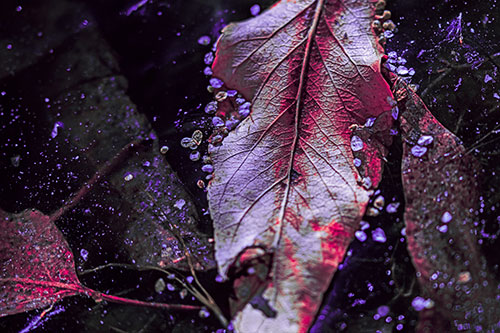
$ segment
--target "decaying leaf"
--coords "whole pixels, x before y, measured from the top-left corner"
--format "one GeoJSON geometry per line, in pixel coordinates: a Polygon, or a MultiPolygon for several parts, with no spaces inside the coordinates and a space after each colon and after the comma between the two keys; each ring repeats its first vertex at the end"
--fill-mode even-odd
{"type": "Polygon", "coordinates": [[[93,298],[97,301],[105,300],[117,303],[154,307],[177,310],[191,310],[201,308],[197,306],[146,302],[118,297],[101,293],[82,285],[76,274],[73,254],[65,238],[53,222],[60,216],[59,211],[50,216],[45,215],[38,210],[26,210],[18,214],[9,214],[0,209],[0,317],[46,307],[65,297],[79,295],[85,295],[93,298]]]}
{"type": "Polygon", "coordinates": [[[402,178],[406,203],[405,220],[408,245],[424,297],[433,300],[421,315],[418,330],[422,332],[460,330],[495,330],[500,319],[500,303],[497,298],[498,293],[497,284],[489,271],[479,249],[474,221],[479,207],[479,193],[478,184],[479,166],[472,155],[468,154],[458,138],[435,119],[418,96],[402,81],[393,77],[395,82],[393,90],[401,112],[401,132],[403,143],[402,178]]]}
{"type": "MultiPolygon", "coordinates": [[[[381,50],[370,24],[375,12],[374,1],[362,0],[339,1],[304,0],[279,2],[258,17],[226,27],[218,43],[216,57],[213,67],[214,77],[223,80],[228,89],[237,89],[251,104],[251,114],[212,151],[215,173],[208,190],[210,207],[215,226],[216,256],[220,272],[225,277],[237,261],[241,267],[241,257],[262,264],[268,259],[258,260],[259,256],[271,256],[268,278],[263,288],[251,287],[253,292],[264,290],[257,304],[247,304],[235,320],[236,328],[245,332],[261,332],[287,330],[304,332],[311,324],[326,289],[351,240],[365,209],[372,190],[380,181],[383,158],[390,140],[392,94],[380,71],[381,50]]],[[[245,274],[250,277],[257,271],[250,267],[245,274]]],[[[248,295],[240,295],[239,300],[248,299],[248,295]]]]}
{"type": "Polygon", "coordinates": [[[7,214],[0,209],[0,317],[18,313],[48,306],[65,297],[85,293],[86,288],[81,285],[76,275],[73,256],[65,239],[49,217],[36,210],[26,210],[18,214],[7,214]]]}

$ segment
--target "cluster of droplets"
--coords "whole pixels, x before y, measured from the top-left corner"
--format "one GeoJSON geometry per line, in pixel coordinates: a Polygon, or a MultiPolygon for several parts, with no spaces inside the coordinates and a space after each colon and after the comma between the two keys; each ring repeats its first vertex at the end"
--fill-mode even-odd
{"type": "MultiPolygon", "coordinates": [[[[210,174],[206,176],[206,180],[210,180],[212,177],[213,167],[211,158],[207,155],[201,155],[199,148],[203,141],[203,134],[201,130],[197,129],[192,133],[191,137],[185,137],[181,139],[180,144],[183,148],[190,149],[189,157],[191,161],[196,162],[201,160],[203,164],[202,163],[201,171],[210,174]]],[[[205,184],[203,180],[199,180],[197,183],[198,187],[205,188],[205,184]]]]}
{"type": "Polygon", "coordinates": [[[396,28],[394,21],[390,20],[391,16],[391,11],[385,10],[386,2],[385,0],[379,0],[376,4],[375,10],[376,16],[375,14],[375,19],[372,23],[372,27],[377,35],[379,44],[384,46],[388,39],[392,38],[394,36],[394,32],[396,28]]]}

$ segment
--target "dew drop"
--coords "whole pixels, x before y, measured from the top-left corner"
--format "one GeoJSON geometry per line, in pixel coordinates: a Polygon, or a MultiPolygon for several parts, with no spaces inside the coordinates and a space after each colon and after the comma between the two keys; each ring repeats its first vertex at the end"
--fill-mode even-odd
{"type": "Polygon", "coordinates": [[[213,73],[212,69],[208,66],[204,68],[203,73],[207,76],[211,76],[213,73]]]}
{"type": "Polygon", "coordinates": [[[398,118],[399,113],[399,109],[396,105],[393,109],[392,107],[391,114],[393,118],[393,119],[397,120],[398,118]]]}
{"type": "Polygon", "coordinates": [[[441,218],[441,222],[445,223],[449,223],[452,219],[452,214],[447,211],[445,212],[444,212],[441,218]]]}
{"type": "Polygon", "coordinates": [[[258,4],[254,4],[256,5],[251,6],[250,11],[251,15],[256,16],[259,14],[261,9],[259,5],[258,4]]]}
{"type": "Polygon", "coordinates": [[[211,78],[209,82],[211,83],[209,84],[215,88],[221,88],[223,85],[224,84],[222,80],[215,78],[211,78]]]}
{"type": "Polygon", "coordinates": [[[212,173],[214,170],[213,166],[210,164],[207,164],[203,165],[201,169],[203,170],[201,171],[208,173],[212,173]]]}
{"type": "Polygon", "coordinates": [[[423,135],[418,139],[417,144],[421,146],[425,146],[430,145],[433,141],[433,137],[430,135],[423,135]]]}
{"type": "Polygon", "coordinates": [[[366,233],[363,231],[356,231],[355,233],[355,237],[361,242],[362,242],[366,241],[367,237],[366,233]]]}
{"type": "Polygon", "coordinates": [[[351,149],[354,151],[360,151],[362,148],[363,150],[363,143],[362,139],[355,135],[351,137],[351,149]]]}
{"type": "Polygon", "coordinates": [[[362,180],[362,186],[366,189],[368,190],[369,189],[372,187],[372,182],[370,177],[364,177],[362,180]]]}
{"type": "Polygon", "coordinates": [[[372,238],[375,242],[384,243],[387,241],[385,233],[381,228],[376,228],[376,229],[372,231],[372,238]]]}
{"type": "Polygon", "coordinates": [[[427,151],[427,149],[428,148],[417,145],[413,147],[412,147],[411,151],[412,155],[416,157],[420,157],[424,155],[427,151]]]}
{"type": "Polygon", "coordinates": [[[129,181],[130,181],[134,178],[133,174],[129,173],[125,175],[124,180],[128,182],[129,181]]]}
{"type": "Polygon", "coordinates": [[[389,203],[386,208],[387,213],[393,214],[391,213],[396,213],[398,208],[399,208],[400,204],[399,202],[392,202],[394,203],[389,203]]]}
{"type": "Polygon", "coordinates": [[[205,106],[204,112],[208,114],[214,114],[217,110],[217,103],[214,101],[210,102],[205,106]]]}
{"type": "Polygon", "coordinates": [[[80,251],[80,254],[83,260],[86,261],[87,261],[88,257],[88,253],[89,254],[87,250],[82,248],[80,251]]]}
{"type": "Polygon", "coordinates": [[[356,167],[360,167],[362,163],[362,162],[359,158],[355,158],[353,161],[353,162],[356,167]]]}
{"type": "Polygon", "coordinates": [[[165,281],[161,278],[159,278],[156,282],[154,287],[156,292],[160,294],[164,291],[166,286],[165,281]]]}
{"type": "Polygon", "coordinates": [[[194,143],[192,139],[193,138],[187,137],[183,137],[185,138],[182,138],[180,143],[183,148],[187,148],[192,147],[190,146],[194,143]]]}
{"type": "Polygon", "coordinates": [[[375,117],[371,117],[367,119],[364,126],[367,127],[372,127],[376,119],[375,117]]]}
{"type": "Polygon", "coordinates": [[[206,46],[206,45],[210,44],[211,39],[210,37],[205,35],[206,36],[203,36],[199,37],[198,42],[198,44],[206,46]]]}
{"type": "Polygon", "coordinates": [[[197,151],[195,150],[190,153],[189,157],[191,161],[198,161],[200,158],[200,153],[197,151]]]}
{"type": "Polygon", "coordinates": [[[203,308],[199,311],[199,317],[202,318],[207,318],[210,316],[210,312],[207,309],[203,308]]]}
{"type": "Polygon", "coordinates": [[[169,147],[165,145],[160,148],[160,153],[164,155],[169,151],[169,147]]]}
{"type": "Polygon", "coordinates": [[[220,117],[216,116],[212,118],[212,124],[216,127],[220,127],[224,126],[225,123],[224,122],[220,117]]]}

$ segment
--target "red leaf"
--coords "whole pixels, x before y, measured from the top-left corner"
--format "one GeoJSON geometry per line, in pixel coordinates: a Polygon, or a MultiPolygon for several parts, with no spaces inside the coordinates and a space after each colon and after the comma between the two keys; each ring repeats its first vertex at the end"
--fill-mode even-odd
{"type": "Polygon", "coordinates": [[[26,210],[18,214],[10,214],[0,211],[1,228],[0,241],[0,316],[10,315],[38,308],[42,308],[52,304],[64,297],[85,293],[87,288],[81,285],[76,275],[72,253],[65,239],[49,217],[36,210],[26,210]]]}
{"type": "Polygon", "coordinates": [[[53,221],[61,215],[59,210],[51,216],[47,216],[36,210],[26,210],[18,214],[8,214],[0,209],[0,317],[23,312],[48,306],[67,296],[72,296],[80,294],[92,297],[98,301],[104,300],[117,303],[140,306],[156,307],[165,309],[184,310],[200,309],[199,306],[146,302],[104,294],[86,287],[81,284],[77,277],[72,253],[67,242],[53,221]]]}
{"type": "MultiPolygon", "coordinates": [[[[237,259],[258,247],[273,256],[267,286],[263,294],[270,307],[276,311],[276,318],[270,318],[248,304],[236,320],[236,326],[243,331],[280,331],[285,327],[290,331],[306,331],[315,316],[323,294],[343,257],[364,212],[372,190],[380,181],[383,157],[390,137],[388,131],[392,124],[390,99],[391,91],[379,71],[381,52],[371,26],[374,10],[373,1],[363,0],[337,1],[282,1],[260,16],[225,28],[217,46],[217,53],[213,68],[214,76],[223,80],[228,88],[239,90],[251,103],[251,113],[212,153],[215,171],[209,190],[210,209],[215,223],[216,255],[221,275],[225,276],[237,259]],[[370,117],[376,119],[373,126],[363,126],[370,117]],[[361,167],[355,168],[353,158],[361,159],[361,167]]],[[[219,116],[227,116],[225,109],[219,116]]]]}
{"type": "Polygon", "coordinates": [[[406,203],[405,220],[409,251],[418,274],[418,279],[424,296],[433,300],[434,307],[422,314],[418,331],[431,331],[450,330],[449,327],[436,327],[436,323],[443,325],[453,324],[457,330],[465,327],[495,330],[500,316],[500,303],[496,298],[498,291],[493,277],[486,267],[486,263],[480,252],[474,226],[475,215],[479,208],[479,193],[477,176],[479,172],[479,164],[465,149],[458,138],[435,119],[418,96],[401,81],[396,80],[393,90],[401,109],[401,127],[403,143],[402,177],[406,203]]]}

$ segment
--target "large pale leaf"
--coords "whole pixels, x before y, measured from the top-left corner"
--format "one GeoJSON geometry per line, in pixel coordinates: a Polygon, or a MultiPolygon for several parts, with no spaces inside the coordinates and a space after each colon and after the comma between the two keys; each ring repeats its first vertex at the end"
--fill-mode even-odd
{"type": "Polygon", "coordinates": [[[434,306],[423,310],[419,324],[419,331],[478,329],[496,329],[500,317],[500,302],[496,299],[498,292],[497,285],[488,269],[478,246],[474,220],[479,208],[479,190],[478,185],[479,165],[471,155],[467,153],[457,137],[436,120],[420,99],[404,82],[393,77],[395,84],[393,90],[398,101],[401,112],[401,132],[403,144],[402,177],[406,203],[405,218],[408,247],[416,270],[423,295],[433,300],[434,306]]]}
{"type": "Polygon", "coordinates": [[[390,101],[391,91],[379,71],[380,49],[371,27],[374,10],[374,1],[281,1],[258,17],[225,28],[217,46],[216,58],[213,66],[214,76],[223,80],[228,88],[237,89],[251,102],[251,114],[211,153],[216,171],[209,187],[209,203],[215,225],[216,257],[221,275],[225,276],[239,257],[238,264],[247,256],[251,262],[258,256],[272,256],[267,286],[262,295],[270,311],[261,311],[247,305],[235,320],[236,328],[245,332],[282,330],[285,326],[288,331],[306,331],[313,320],[324,292],[343,257],[361,218],[372,190],[380,181],[383,157],[386,153],[385,145],[390,143],[388,132],[392,123],[390,101]],[[363,126],[369,118],[377,118],[372,126],[363,126]],[[353,162],[355,157],[362,161],[358,169],[353,162]],[[352,141],[356,151],[351,150],[352,141]]]}

